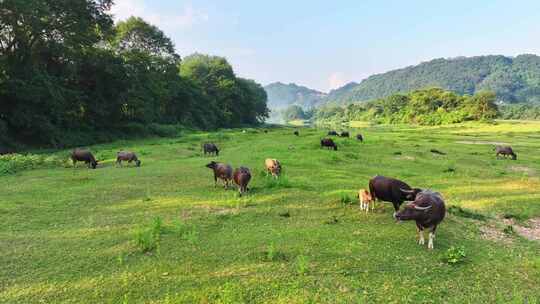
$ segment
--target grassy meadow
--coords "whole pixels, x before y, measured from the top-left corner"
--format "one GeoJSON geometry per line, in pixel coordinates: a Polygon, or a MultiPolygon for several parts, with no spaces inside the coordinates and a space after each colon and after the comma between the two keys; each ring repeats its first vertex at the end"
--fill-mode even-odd
{"type": "MultiPolygon", "coordinates": [[[[529,220],[540,217],[540,123],[498,122],[494,124],[464,124],[436,127],[390,126],[367,126],[351,130],[353,136],[360,132],[365,136],[364,144],[352,139],[337,138],[338,152],[321,149],[318,141],[327,133],[324,129],[300,128],[300,137],[292,136],[293,128],[254,129],[188,133],[178,137],[123,141],[89,147],[102,162],[97,170],[89,170],[81,163],[74,169],[68,164],[0,176],[0,303],[540,303],[540,243],[517,235],[502,219],[512,219],[516,225],[527,226],[529,220]],[[454,206],[438,229],[433,252],[416,243],[416,229],[413,222],[396,223],[391,216],[393,209],[389,203],[378,203],[374,213],[360,213],[355,195],[358,189],[367,187],[368,179],[377,174],[399,178],[416,187],[429,188],[443,193],[448,207],[454,206]],[[214,159],[251,169],[253,177],[249,193],[241,198],[233,189],[214,188],[212,172],[203,166],[214,159]],[[142,161],[141,168],[115,166],[115,154],[120,149],[134,150],[142,161]],[[277,182],[263,173],[264,158],[278,158],[284,166],[284,176],[277,182]],[[492,150],[493,143],[510,143],[518,155],[518,160],[497,160],[492,150]],[[215,142],[222,150],[219,157],[202,157],[200,149],[202,142],[215,142]],[[447,155],[431,153],[430,149],[437,149],[447,155]],[[454,262],[448,262],[460,251],[454,262]]],[[[51,154],[67,157],[69,151],[58,151],[51,154]]]]}

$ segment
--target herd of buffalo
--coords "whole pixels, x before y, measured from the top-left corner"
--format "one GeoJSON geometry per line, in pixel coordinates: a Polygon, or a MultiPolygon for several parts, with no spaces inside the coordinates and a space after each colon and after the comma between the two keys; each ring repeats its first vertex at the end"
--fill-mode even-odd
{"type": "MultiPolygon", "coordinates": [[[[419,188],[413,188],[406,183],[398,179],[381,176],[374,176],[368,183],[369,191],[365,189],[359,190],[358,195],[361,210],[368,212],[370,208],[374,210],[374,202],[378,200],[392,203],[395,210],[393,215],[396,220],[401,221],[413,220],[416,222],[419,244],[424,245],[424,230],[429,229],[428,249],[433,249],[433,243],[437,226],[443,221],[446,212],[444,200],[439,193],[419,188]],[[408,202],[401,211],[400,207],[404,202],[408,202]]],[[[205,166],[213,171],[215,188],[220,179],[227,190],[232,182],[237,185],[240,196],[249,190],[248,185],[252,177],[250,169],[242,166],[233,170],[229,164],[212,161],[205,166]]],[[[98,162],[89,150],[81,149],[74,149],[71,154],[74,167],[78,161],[83,162],[93,169],[97,168],[98,162]]],[[[338,146],[330,136],[336,136],[350,138],[349,132],[343,132],[329,131],[327,137],[320,140],[321,147],[338,151],[338,146]]],[[[126,151],[119,151],[116,162],[120,167],[123,161],[130,163],[134,162],[138,168],[142,163],[134,152],[126,151]]],[[[282,171],[282,164],[276,159],[265,159],[265,170],[275,178],[279,178],[282,171]]],[[[518,157],[510,146],[495,146],[496,158],[510,156],[514,161],[518,157]]],[[[213,143],[203,143],[202,148],[204,155],[219,156],[220,151],[217,145],[213,143]]],[[[363,135],[357,134],[356,139],[363,142],[363,135]]],[[[294,136],[300,136],[299,131],[294,131],[294,136]]]]}

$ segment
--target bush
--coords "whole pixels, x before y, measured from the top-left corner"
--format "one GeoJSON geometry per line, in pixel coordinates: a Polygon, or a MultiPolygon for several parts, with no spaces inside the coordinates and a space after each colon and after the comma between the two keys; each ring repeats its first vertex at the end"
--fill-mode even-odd
{"type": "Polygon", "coordinates": [[[144,253],[150,252],[154,250],[158,247],[161,235],[163,231],[163,225],[161,217],[156,217],[149,226],[140,228],[135,235],[135,241],[138,248],[144,253]]]}
{"type": "Polygon", "coordinates": [[[44,155],[30,154],[25,155],[19,154],[8,154],[6,155],[0,155],[0,176],[3,175],[14,174],[21,171],[42,168],[47,168],[61,166],[65,165],[67,158],[63,158],[59,156],[44,155]]]}
{"type": "Polygon", "coordinates": [[[463,262],[466,256],[465,250],[463,246],[452,246],[447,250],[445,258],[446,262],[450,264],[455,264],[463,262]]]}
{"type": "Polygon", "coordinates": [[[180,135],[181,131],[182,131],[182,127],[178,125],[166,125],[153,123],[148,126],[149,131],[154,135],[156,135],[160,137],[174,137],[180,135]]]}

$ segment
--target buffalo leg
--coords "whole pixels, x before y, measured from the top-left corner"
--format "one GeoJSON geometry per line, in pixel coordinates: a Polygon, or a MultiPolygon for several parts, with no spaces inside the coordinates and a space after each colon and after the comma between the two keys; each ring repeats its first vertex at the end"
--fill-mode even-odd
{"type": "MultiPolygon", "coordinates": [[[[423,227],[421,227],[418,223],[417,225],[417,229],[419,240],[418,238],[418,243],[419,245],[423,245],[425,244],[424,235],[423,227]]],[[[431,234],[430,232],[430,236],[431,238],[431,234]]]]}
{"type": "Polygon", "coordinates": [[[393,206],[395,210],[395,211],[393,214],[394,219],[396,215],[399,210],[400,206],[401,203],[397,202],[392,202],[393,206]]]}
{"type": "Polygon", "coordinates": [[[217,177],[214,173],[214,180],[215,182],[214,187],[217,187],[217,177]]]}
{"type": "Polygon", "coordinates": [[[433,226],[430,231],[429,233],[428,248],[429,249],[434,249],[434,245],[433,243],[435,238],[435,234],[436,226],[433,226]]]}

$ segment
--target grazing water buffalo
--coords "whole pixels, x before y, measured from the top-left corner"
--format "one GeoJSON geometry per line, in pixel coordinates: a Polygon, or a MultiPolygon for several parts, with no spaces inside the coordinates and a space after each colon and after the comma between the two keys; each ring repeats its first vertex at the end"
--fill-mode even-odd
{"type": "Polygon", "coordinates": [[[366,214],[369,210],[369,205],[371,202],[372,208],[373,211],[374,209],[374,201],[371,195],[367,190],[363,189],[362,189],[358,191],[358,196],[361,210],[365,210],[366,212],[366,214]]]}
{"type": "Polygon", "coordinates": [[[211,154],[215,154],[217,156],[219,156],[219,150],[217,146],[213,143],[205,143],[203,146],[203,151],[205,156],[208,154],[213,155],[211,154]]]}
{"type": "Polygon", "coordinates": [[[357,134],[356,139],[362,142],[363,142],[363,136],[361,134],[357,134]]]}
{"type": "Polygon", "coordinates": [[[509,146],[496,146],[495,149],[496,153],[496,157],[499,158],[500,155],[504,156],[506,158],[507,156],[511,156],[512,159],[515,160],[517,159],[517,155],[514,153],[513,149],[509,146]]]}
{"type": "Polygon", "coordinates": [[[141,161],[139,160],[134,152],[126,151],[119,151],[121,152],[117,152],[117,162],[116,160],[117,165],[121,165],[122,163],[122,161],[128,161],[128,163],[130,163],[134,161],[137,167],[140,167],[141,161]]]}
{"type": "Polygon", "coordinates": [[[404,182],[397,179],[380,176],[376,176],[369,181],[369,186],[370,194],[375,201],[376,199],[392,203],[395,210],[394,217],[400,206],[404,201],[414,201],[416,197],[416,194],[422,191],[421,189],[415,188],[414,189],[404,182]]]}
{"type": "Polygon", "coordinates": [[[267,171],[267,175],[268,173],[272,174],[273,177],[277,178],[281,173],[281,166],[280,162],[276,159],[266,159],[265,162],[265,166],[267,171]]]}
{"type": "Polygon", "coordinates": [[[238,185],[240,196],[249,190],[247,186],[251,178],[251,174],[249,169],[245,167],[240,167],[234,171],[233,178],[234,182],[238,185]]]}
{"type": "Polygon", "coordinates": [[[231,166],[227,164],[215,162],[216,161],[213,161],[206,165],[206,167],[212,169],[214,174],[215,187],[217,186],[217,182],[218,178],[223,181],[225,190],[229,187],[229,183],[232,179],[232,173],[233,171],[231,166]]]}
{"type": "Polygon", "coordinates": [[[328,136],[338,136],[338,133],[337,132],[332,130],[333,131],[329,131],[328,134],[328,136]]]}
{"type": "Polygon", "coordinates": [[[350,135],[348,131],[343,131],[342,133],[341,131],[340,137],[350,137],[350,135]]]}
{"type": "Polygon", "coordinates": [[[293,134],[297,136],[299,136],[299,131],[294,131],[294,133],[293,134]]]}
{"type": "Polygon", "coordinates": [[[320,141],[321,147],[332,148],[336,151],[337,151],[337,146],[332,139],[328,138],[323,138],[325,139],[321,139],[321,143],[320,141]]]}
{"type": "Polygon", "coordinates": [[[417,229],[419,236],[419,244],[424,245],[424,235],[423,231],[427,228],[430,229],[428,244],[428,249],[434,249],[433,243],[435,236],[435,232],[437,227],[442,221],[444,219],[446,210],[444,201],[442,197],[439,193],[428,191],[430,190],[424,190],[416,195],[414,202],[407,204],[404,209],[396,214],[396,219],[401,221],[414,220],[416,223],[417,229]]]}
{"type": "Polygon", "coordinates": [[[71,154],[71,158],[73,162],[74,168],[76,164],[79,161],[85,162],[88,166],[89,168],[92,167],[92,169],[95,169],[98,163],[95,159],[93,155],[90,151],[82,149],[74,149],[71,154]]]}

